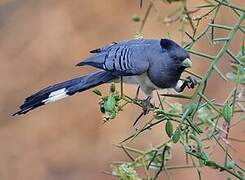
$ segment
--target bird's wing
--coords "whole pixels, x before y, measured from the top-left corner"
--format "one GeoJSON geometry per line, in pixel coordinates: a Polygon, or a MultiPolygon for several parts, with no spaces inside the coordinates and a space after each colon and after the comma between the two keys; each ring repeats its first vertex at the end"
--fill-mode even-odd
{"type": "Polygon", "coordinates": [[[149,63],[147,55],[146,50],[150,47],[151,43],[143,41],[137,40],[132,41],[126,41],[118,43],[113,43],[110,45],[90,51],[90,52],[95,54],[93,55],[87,59],[77,64],[79,66],[88,65],[108,71],[115,75],[126,76],[135,75],[139,75],[147,71],[149,66],[149,63]]]}

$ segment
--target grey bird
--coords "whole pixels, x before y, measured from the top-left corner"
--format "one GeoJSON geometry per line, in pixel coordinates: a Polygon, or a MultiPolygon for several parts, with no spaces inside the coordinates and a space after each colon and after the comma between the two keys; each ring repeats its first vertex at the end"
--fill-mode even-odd
{"type": "Polygon", "coordinates": [[[170,39],[162,39],[158,40],[152,39],[135,39],[126,41],[114,42],[109,45],[99,48],[90,51],[93,55],[77,64],[77,66],[82,66],[87,65],[95,67],[99,69],[98,71],[73,79],[50,86],[25,99],[24,103],[20,106],[20,110],[13,114],[14,115],[24,114],[33,109],[40,106],[63,98],[74,94],[108,82],[119,82],[122,76],[123,82],[131,84],[137,84],[147,97],[145,101],[145,106],[143,108],[145,114],[149,111],[149,106],[153,91],[159,89],[172,88],[181,93],[186,87],[193,88],[196,82],[192,77],[187,77],[188,81],[180,81],[181,74],[186,68],[190,68],[192,64],[190,57],[186,50],[170,39]]]}

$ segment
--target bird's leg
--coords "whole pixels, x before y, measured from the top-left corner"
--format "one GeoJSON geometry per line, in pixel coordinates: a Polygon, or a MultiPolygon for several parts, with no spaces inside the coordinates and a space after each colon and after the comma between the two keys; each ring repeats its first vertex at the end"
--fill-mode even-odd
{"type": "Polygon", "coordinates": [[[140,86],[138,86],[136,93],[135,100],[138,101],[140,99],[138,98],[139,94],[140,86]]]}
{"type": "Polygon", "coordinates": [[[142,103],[143,114],[145,115],[149,113],[151,106],[151,102],[150,102],[152,98],[152,96],[148,96],[142,103]]]}
{"type": "Polygon", "coordinates": [[[196,84],[197,86],[197,81],[194,77],[188,76],[185,81],[181,80],[179,80],[175,88],[174,88],[176,92],[182,92],[187,86],[190,90],[190,87],[192,90],[195,86],[196,84]]]}
{"type": "Polygon", "coordinates": [[[120,80],[121,92],[121,100],[123,97],[123,76],[120,76],[120,80]]]}
{"type": "MultiPolygon", "coordinates": [[[[149,113],[151,107],[153,106],[150,101],[151,101],[152,97],[152,96],[153,95],[149,96],[144,100],[142,102],[142,106],[143,112],[138,116],[133,125],[135,128],[135,126],[140,119],[141,119],[143,115],[145,115],[149,113]]],[[[138,98],[138,92],[140,88],[140,86],[138,86],[136,97],[137,98],[136,101],[138,98]]]]}

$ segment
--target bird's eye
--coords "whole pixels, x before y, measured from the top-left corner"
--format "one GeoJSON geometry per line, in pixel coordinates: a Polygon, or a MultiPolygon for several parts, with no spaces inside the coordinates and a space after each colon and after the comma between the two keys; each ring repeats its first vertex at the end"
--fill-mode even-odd
{"type": "Polygon", "coordinates": [[[180,60],[175,56],[172,58],[176,61],[180,60]]]}

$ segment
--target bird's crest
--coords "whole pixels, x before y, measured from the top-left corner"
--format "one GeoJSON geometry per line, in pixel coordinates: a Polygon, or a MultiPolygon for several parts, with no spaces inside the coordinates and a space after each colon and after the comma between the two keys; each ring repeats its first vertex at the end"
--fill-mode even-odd
{"type": "Polygon", "coordinates": [[[180,46],[173,41],[169,39],[161,39],[160,42],[161,47],[165,49],[170,50],[170,49],[180,47],[180,46]]]}

